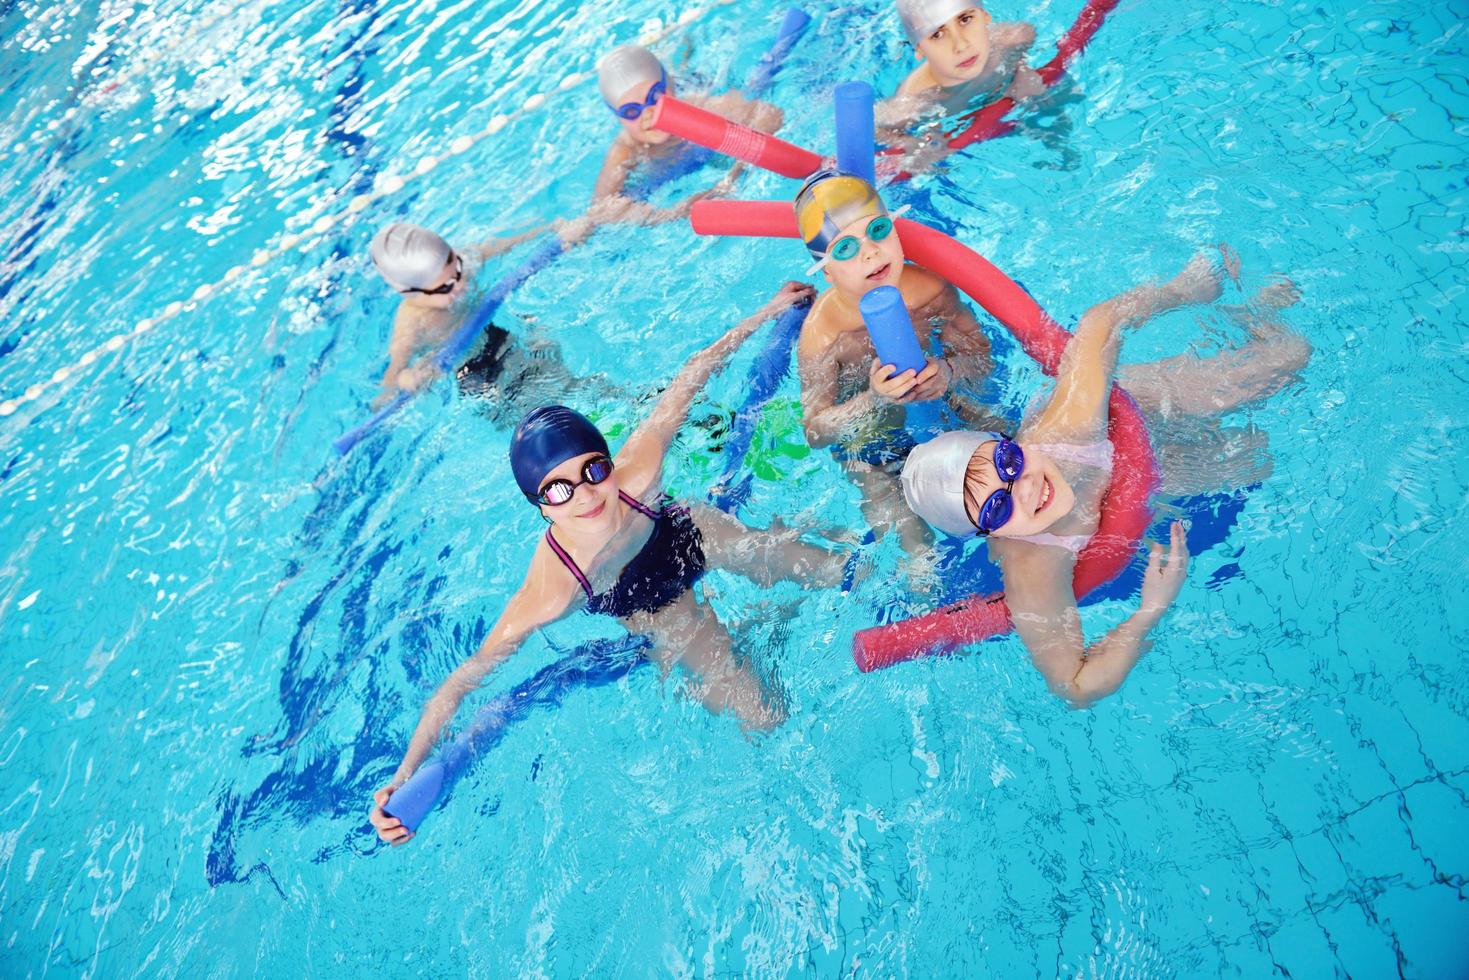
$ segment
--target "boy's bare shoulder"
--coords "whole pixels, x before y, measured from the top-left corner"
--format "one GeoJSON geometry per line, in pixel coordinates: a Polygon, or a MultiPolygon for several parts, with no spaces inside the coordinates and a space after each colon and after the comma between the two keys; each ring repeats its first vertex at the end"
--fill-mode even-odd
{"type": "Polygon", "coordinates": [[[948,280],[921,266],[910,263],[904,269],[900,287],[906,304],[911,311],[928,306],[943,296],[950,287],[948,280]]]}
{"type": "Polygon", "coordinates": [[[832,301],[833,291],[828,290],[817,297],[805,319],[798,340],[798,354],[804,357],[819,356],[829,349],[840,332],[840,323],[835,315],[836,307],[832,301]]]}
{"type": "Polygon", "coordinates": [[[1008,48],[1016,48],[1027,49],[1035,43],[1036,37],[1035,26],[1027,22],[1005,22],[992,25],[990,29],[992,43],[997,46],[1008,48]]]}
{"type": "Polygon", "coordinates": [[[894,98],[926,100],[931,98],[933,92],[939,87],[926,61],[912,71],[900,85],[895,93],[894,98]]]}

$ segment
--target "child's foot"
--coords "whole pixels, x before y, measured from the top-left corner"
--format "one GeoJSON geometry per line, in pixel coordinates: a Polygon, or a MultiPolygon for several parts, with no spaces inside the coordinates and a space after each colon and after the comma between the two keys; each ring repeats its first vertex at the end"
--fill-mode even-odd
{"type": "Polygon", "coordinates": [[[1256,310],[1273,312],[1295,305],[1301,299],[1301,290],[1289,277],[1280,276],[1277,280],[1256,292],[1246,305],[1256,310]]]}
{"type": "Polygon", "coordinates": [[[1207,253],[1199,252],[1164,288],[1178,299],[1180,305],[1208,304],[1217,300],[1222,293],[1223,274],[1232,270],[1235,275],[1238,270],[1238,259],[1227,246],[1220,246],[1224,259],[1223,264],[1217,264],[1207,253]]]}

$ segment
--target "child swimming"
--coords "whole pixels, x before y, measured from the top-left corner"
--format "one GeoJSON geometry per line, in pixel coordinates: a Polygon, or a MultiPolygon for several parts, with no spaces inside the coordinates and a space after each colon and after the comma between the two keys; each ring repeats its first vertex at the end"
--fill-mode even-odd
{"type": "Polygon", "coordinates": [[[930,271],[905,262],[902,247],[883,202],[871,185],[856,177],[824,170],[808,180],[798,193],[795,206],[800,234],[831,287],[818,297],[806,319],[797,345],[805,433],[811,446],[831,446],[862,493],[864,514],[873,530],[897,528],[909,555],[916,555],[932,542],[927,530],[901,502],[896,475],[914,440],[904,427],[904,405],[941,398],[972,424],[983,424],[988,415],[972,395],[993,370],[989,342],[951,284],[930,271]],[[920,345],[929,353],[922,372],[897,372],[877,358],[857,304],[868,291],[883,285],[898,287],[918,329],[920,345]]]}
{"type": "MultiPolygon", "coordinates": [[[[549,230],[545,228],[456,250],[436,232],[402,221],[382,228],[371,242],[370,254],[377,272],[401,297],[389,341],[389,362],[372,407],[379,408],[400,391],[418,391],[440,374],[432,356],[472,313],[477,301],[476,281],[487,260],[549,230]]],[[[488,325],[482,341],[455,371],[462,389],[469,394],[491,395],[494,406],[513,410],[512,419],[524,413],[514,406],[540,403],[542,393],[574,389],[580,382],[566,371],[553,344],[541,344],[536,351],[498,326],[488,325]]],[[[556,223],[567,244],[585,233],[585,223],[556,223]]]]}
{"type": "MultiPolygon", "coordinates": [[[[1176,597],[1185,579],[1188,561],[1182,522],[1171,524],[1169,548],[1152,545],[1138,609],[1099,642],[1085,646],[1072,584],[1077,555],[1097,529],[1101,503],[1112,476],[1112,448],[1106,438],[1109,393],[1117,370],[1120,328],[1138,326],[1154,316],[1177,307],[1215,302],[1221,292],[1222,270],[1235,268],[1230,252],[1222,269],[1200,255],[1167,284],[1141,286],[1087,310],[1064,352],[1054,390],[1039,413],[1013,437],[994,431],[948,432],[912,451],[904,465],[901,484],[909,506],[936,528],[954,536],[984,536],[1004,575],[1005,595],[1017,631],[1052,691],[1074,706],[1085,707],[1117,690],[1147,647],[1146,639],[1176,597]]],[[[1277,358],[1261,367],[1243,363],[1200,361],[1176,387],[1196,391],[1190,410],[1222,414],[1283,384],[1285,374],[1298,369],[1310,347],[1271,336],[1277,358]]],[[[1184,365],[1159,362],[1136,373],[1140,387],[1162,364],[1183,372],[1184,365]]],[[[1260,299],[1261,307],[1278,306],[1285,298],[1270,292],[1260,299]]]]}
{"type": "Polygon", "coordinates": [[[424,761],[462,701],[535,630],[581,609],[617,617],[629,630],[652,638],[651,656],[666,672],[679,663],[697,678],[692,691],[712,713],[731,712],[750,730],[777,726],[785,717],[757,674],[735,657],[731,637],[706,604],[695,603],[691,589],[707,568],[725,568],[767,586],[780,577],[826,587],[841,582],[844,556],[802,543],[790,531],[757,531],[710,507],[678,504],[663,496],[662,471],[667,452],[692,403],[709,378],[762,323],[811,293],[810,287],[791,282],[755,314],[693,357],[670,383],[651,413],[614,456],[601,432],[586,417],[561,405],[535,409],[518,426],[510,448],[511,468],[520,491],[549,523],[522,582],[475,655],[460,665],[430,698],[393,780],[375,793],[371,820],[382,839],[397,845],[413,836],[382,809],[392,795],[424,761]]]}
{"type": "Polygon", "coordinates": [[[904,126],[938,108],[948,115],[970,109],[978,100],[987,103],[1006,96],[1019,100],[1037,95],[1045,90],[1040,76],[1026,63],[1026,53],[1037,37],[1033,25],[1023,22],[995,23],[983,6],[963,0],[897,0],[897,11],[906,36],[920,62],[881,111],[880,121],[887,126],[904,126]]]}
{"type": "MultiPolygon", "coordinates": [[[[645,48],[635,44],[625,44],[610,51],[599,64],[598,81],[601,98],[620,123],[620,130],[606,155],[595,185],[590,216],[596,224],[619,220],[655,223],[683,219],[694,202],[729,187],[742,168],[737,163],[714,190],[697,193],[674,208],[657,208],[627,196],[629,177],[640,167],[667,166],[676,154],[688,151],[686,143],[652,127],[653,109],[663,94],[674,95],[674,81],[659,60],[645,48]]],[[[774,133],[783,123],[783,112],[773,105],[748,99],[736,91],[717,96],[682,94],[681,99],[763,132],[774,133]]]]}

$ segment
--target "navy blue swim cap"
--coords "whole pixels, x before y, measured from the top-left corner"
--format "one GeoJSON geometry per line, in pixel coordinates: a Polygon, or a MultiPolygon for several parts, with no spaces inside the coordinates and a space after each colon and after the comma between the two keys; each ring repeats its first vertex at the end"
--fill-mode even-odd
{"type": "Polygon", "coordinates": [[[509,456],[513,474],[521,491],[531,498],[536,496],[545,477],[553,469],[567,460],[589,453],[610,455],[608,445],[600,430],[585,416],[565,406],[551,405],[537,408],[525,416],[516,427],[509,449],[509,456]]]}

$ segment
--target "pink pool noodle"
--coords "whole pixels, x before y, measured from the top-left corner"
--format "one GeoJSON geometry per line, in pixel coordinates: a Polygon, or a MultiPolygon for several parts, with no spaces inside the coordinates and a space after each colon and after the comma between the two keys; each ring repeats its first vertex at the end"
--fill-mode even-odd
{"type": "Polygon", "coordinates": [[[652,124],[655,128],[716,152],[790,178],[803,179],[821,168],[822,160],[818,155],[777,138],[731,121],[719,115],[665,95],[656,103],[652,124]]]}

